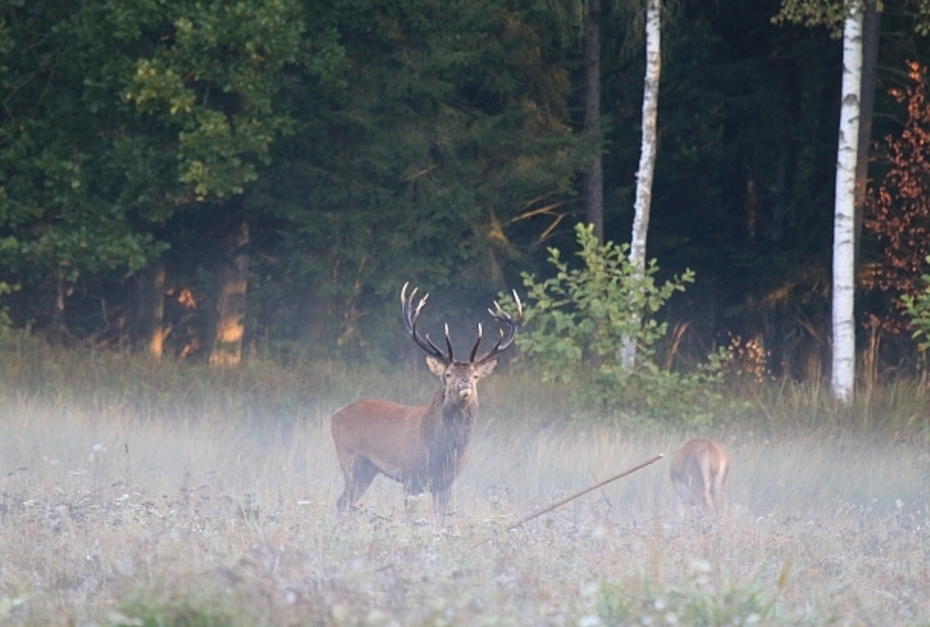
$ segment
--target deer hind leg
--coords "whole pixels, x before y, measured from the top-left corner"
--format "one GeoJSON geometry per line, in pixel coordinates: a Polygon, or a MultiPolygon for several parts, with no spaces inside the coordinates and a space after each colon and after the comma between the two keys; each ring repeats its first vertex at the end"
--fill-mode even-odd
{"type": "Polygon", "coordinates": [[[418,515],[421,509],[421,496],[428,491],[426,484],[418,477],[409,477],[404,483],[404,509],[405,517],[408,522],[412,521],[416,515],[418,515]]]}
{"type": "Polygon", "coordinates": [[[366,459],[361,457],[356,457],[342,467],[345,480],[345,487],[344,491],[337,501],[337,511],[343,512],[350,508],[364,493],[378,473],[378,469],[366,459]]]}
{"type": "Polygon", "coordinates": [[[678,479],[673,482],[676,494],[676,499],[677,511],[679,519],[683,519],[692,505],[696,505],[693,494],[692,477],[688,476],[687,477],[678,479]]]}
{"type": "Polygon", "coordinates": [[[710,460],[705,458],[700,461],[700,471],[702,494],[703,503],[702,501],[703,512],[706,517],[716,517],[716,505],[715,501],[716,485],[715,483],[716,479],[712,474],[710,466],[710,460]]]}
{"type": "Polygon", "coordinates": [[[725,521],[728,514],[728,499],[727,495],[728,469],[724,467],[719,470],[713,480],[713,495],[716,505],[716,514],[718,518],[723,517],[725,521]]]}
{"type": "Polygon", "coordinates": [[[432,494],[434,510],[438,517],[442,527],[446,527],[446,520],[450,512],[449,506],[451,493],[451,486],[444,486],[446,487],[434,489],[432,494]]]}

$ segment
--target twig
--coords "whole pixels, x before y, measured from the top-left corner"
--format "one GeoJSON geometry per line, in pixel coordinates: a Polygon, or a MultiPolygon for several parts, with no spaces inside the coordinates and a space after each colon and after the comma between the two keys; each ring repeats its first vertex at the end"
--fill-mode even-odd
{"type": "MultiPolygon", "coordinates": [[[[655,462],[664,457],[664,454],[658,454],[650,459],[614,476],[597,483],[589,487],[568,496],[559,501],[533,513],[506,527],[504,531],[509,531],[535,518],[551,511],[581,496],[612,482],[635,472],[655,462]]],[[[482,544],[490,538],[478,543],[482,544]]]]}
{"type": "MultiPolygon", "coordinates": [[[[602,497],[606,504],[607,504],[608,512],[612,509],[612,504],[606,492],[602,488],[602,497]]],[[[589,468],[589,471],[595,481],[598,481],[598,478],[596,474],[593,470],[589,468]]]]}

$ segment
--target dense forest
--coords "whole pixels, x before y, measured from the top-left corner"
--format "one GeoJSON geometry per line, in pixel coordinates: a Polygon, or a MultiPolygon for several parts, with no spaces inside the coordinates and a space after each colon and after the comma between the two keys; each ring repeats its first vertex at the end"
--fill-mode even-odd
{"type": "MultiPolygon", "coordinates": [[[[498,294],[524,290],[523,273],[546,277],[553,246],[570,262],[578,248],[575,225],[587,221],[588,169],[599,156],[603,172],[603,239],[629,242],[640,144],[644,65],[642,3],[618,0],[589,3],[551,0],[113,0],[94,2],[2,0],[0,15],[0,313],[3,325],[31,330],[53,341],[230,363],[251,352],[386,363],[416,350],[400,331],[398,293],[406,281],[434,294],[423,323],[470,330],[498,294]],[[600,117],[594,125],[586,114],[590,60],[584,28],[595,17],[599,28],[600,117]]],[[[829,366],[832,224],[842,48],[833,28],[778,19],[780,0],[681,1],[664,7],[656,172],[652,190],[648,253],[665,277],[693,270],[695,280],[656,314],[676,331],[666,362],[687,368],[720,346],[761,353],[767,372],[802,379],[819,378],[829,366]]],[[[858,263],[857,330],[862,361],[876,372],[916,372],[922,363],[898,298],[922,291],[927,253],[930,109],[924,68],[930,57],[920,1],[883,2],[878,33],[866,209],[858,263]]]]}

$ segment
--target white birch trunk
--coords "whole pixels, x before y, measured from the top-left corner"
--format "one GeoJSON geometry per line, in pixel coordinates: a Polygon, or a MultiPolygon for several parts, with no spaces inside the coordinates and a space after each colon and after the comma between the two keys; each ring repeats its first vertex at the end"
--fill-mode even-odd
{"type": "MultiPolygon", "coordinates": [[[[642,116],[642,143],[637,180],[630,254],[630,261],[639,272],[644,272],[646,260],[646,246],[657,145],[657,116],[660,76],[661,72],[661,0],[646,0],[646,62],[642,116]]],[[[624,372],[629,373],[634,369],[637,347],[636,338],[625,337],[621,349],[621,365],[624,372]]],[[[641,320],[638,312],[634,312],[632,319],[633,325],[639,325],[641,320]]],[[[641,278],[641,273],[634,280],[641,278]]]]}
{"type": "Polygon", "coordinates": [[[833,342],[831,391],[836,399],[847,404],[852,402],[854,396],[855,362],[854,294],[855,268],[855,190],[860,114],[860,100],[862,73],[862,37],[863,15],[858,3],[853,2],[844,24],[843,43],[843,70],[836,178],[833,257],[832,310],[832,324],[833,342]]]}

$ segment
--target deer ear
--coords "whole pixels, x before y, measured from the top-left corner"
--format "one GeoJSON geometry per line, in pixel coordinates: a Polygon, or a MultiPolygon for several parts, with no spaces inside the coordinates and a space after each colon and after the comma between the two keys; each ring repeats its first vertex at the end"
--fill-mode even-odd
{"type": "Polygon", "coordinates": [[[427,355],[426,360],[427,365],[431,373],[432,373],[438,377],[442,377],[445,371],[446,365],[441,361],[433,356],[427,355]]]}
{"type": "Polygon", "coordinates": [[[484,378],[491,374],[494,370],[498,362],[497,358],[488,361],[481,364],[476,367],[476,372],[480,378],[484,378]]]}

